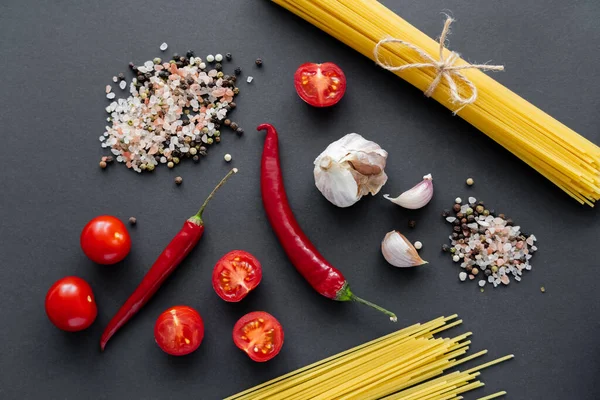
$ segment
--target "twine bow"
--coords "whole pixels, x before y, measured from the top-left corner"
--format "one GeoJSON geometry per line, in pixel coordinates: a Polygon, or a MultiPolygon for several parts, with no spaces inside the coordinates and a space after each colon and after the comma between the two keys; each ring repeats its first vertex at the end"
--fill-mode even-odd
{"type": "Polygon", "coordinates": [[[478,69],[486,71],[503,71],[505,66],[499,65],[475,64],[453,65],[461,56],[452,50],[446,59],[444,56],[445,42],[451,24],[454,20],[448,16],[445,22],[439,41],[439,60],[436,60],[422,49],[412,44],[402,40],[394,38],[385,38],[377,43],[374,50],[374,55],[376,63],[383,68],[390,71],[402,71],[417,68],[435,68],[437,72],[435,77],[428,88],[424,93],[428,97],[432,96],[443,77],[449,85],[451,100],[461,106],[453,113],[456,114],[466,106],[475,102],[478,95],[476,86],[459,71],[467,69],[478,69]],[[399,66],[390,65],[381,61],[379,57],[380,47],[387,43],[399,43],[415,51],[427,62],[410,64],[399,66]],[[470,89],[471,94],[468,98],[460,95],[456,81],[457,79],[464,84],[470,89]]]}

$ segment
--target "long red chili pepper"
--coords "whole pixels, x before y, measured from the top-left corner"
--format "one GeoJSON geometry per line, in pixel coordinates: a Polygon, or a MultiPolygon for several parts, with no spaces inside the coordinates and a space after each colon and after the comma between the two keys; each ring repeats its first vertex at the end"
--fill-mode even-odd
{"type": "Polygon", "coordinates": [[[274,231],[290,260],[295,267],[317,292],[324,296],[337,301],[355,301],[372,307],[388,315],[392,321],[396,322],[397,318],[395,314],[377,305],[358,297],[352,293],[348,284],[341,272],[330,264],[318,251],[302,231],[291,210],[286,195],[282,177],[279,158],[278,136],[274,127],[269,124],[260,124],[256,130],[267,130],[262,157],[261,168],[261,188],[263,204],[268,218],[274,231]]]}
{"type": "Polygon", "coordinates": [[[101,350],[104,350],[107,343],[114,334],[140,310],[155,293],[167,278],[185,258],[196,245],[204,233],[204,225],[202,217],[205,208],[216,192],[237,169],[235,167],[224,177],[208,196],[197,213],[188,219],[180,231],[170,242],[159,256],[136,289],[105,328],[100,341],[101,350]]]}

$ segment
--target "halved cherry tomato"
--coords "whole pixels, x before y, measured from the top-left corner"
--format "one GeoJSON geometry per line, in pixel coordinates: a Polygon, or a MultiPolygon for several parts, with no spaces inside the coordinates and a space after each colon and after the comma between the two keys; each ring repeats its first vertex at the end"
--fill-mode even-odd
{"type": "Polygon", "coordinates": [[[216,264],[213,271],[212,281],[213,287],[218,296],[224,300],[230,302],[239,302],[252,290],[259,284],[262,278],[262,268],[260,262],[252,255],[246,251],[238,250],[233,250],[222,257],[216,264]]]}
{"type": "Polygon", "coordinates": [[[238,320],[233,329],[233,340],[236,346],[247,353],[252,360],[258,362],[264,362],[269,360],[276,356],[281,350],[284,340],[284,333],[281,324],[271,315],[265,312],[258,311],[249,313],[238,320]]]}
{"type": "Polygon", "coordinates": [[[55,326],[62,330],[73,332],[85,329],[93,323],[97,315],[97,308],[92,290],[89,284],[84,280],[78,277],[69,276],[61,279],[54,283],[47,293],[45,300],[45,309],[48,317],[55,326]]]}
{"type": "Polygon", "coordinates": [[[297,70],[294,76],[295,87],[298,94],[304,101],[313,106],[318,107],[328,107],[334,105],[339,102],[344,95],[346,90],[346,77],[340,67],[330,62],[327,62],[322,64],[306,63],[300,66],[297,70]]]}
{"type": "Polygon", "coordinates": [[[188,306],[184,306],[180,305],[169,308],[160,315],[155,323],[154,334],[155,341],[162,350],[170,355],[181,356],[189,354],[195,351],[200,345],[204,336],[204,326],[203,321],[198,312],[194,309],[188,306]]]}
{"type": "Polygon", "coordinates": [[[84,228],[81,234],[80,240],[80,244],[85,254],[93,261],[99,264],[109,265],[122,261],[127,255],[131,248],[131,240],[126,227],[120,220],[112,216],[104,215],[92,219],[84,228]]]}

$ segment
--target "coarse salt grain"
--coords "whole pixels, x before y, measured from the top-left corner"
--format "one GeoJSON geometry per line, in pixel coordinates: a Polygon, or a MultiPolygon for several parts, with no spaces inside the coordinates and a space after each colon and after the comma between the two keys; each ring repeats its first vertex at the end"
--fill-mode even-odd
{"type": "Polygon", "coordinates": [[[486,285],[486,281],[484,280],[479,280],[478,284],[480,287],[484,287],[486,285]]]}
{"type": "Polygon", "coordinates": [[[166,51],[168,48],[168,44],[165,42],[164,42],[159,46],[161,47],[159,47],[161,51],[166,51]]]}
{"type": "Polygon", "coordinates": [[[476,202],[476,198],[472,197],[469,197],[468,200],[470,204],[475,204],[476,202]]]}
{"type": "Polygon", "coordinates": [[[115,93],[111,92],[109,93],[105,96],[109,99],[114,99],[115,97],[115,93]]]}
{"type": "Polygon", "coordinates": [[[459,278],[461,281],[465,281],[467,277],[467,274],[464,272],[460,272],[459,274],[459,278]]]}
{"type": "Polygon", "coordinates": [[[124,90],[126,88],[127,84],[125,80],[122,80],[119,84],[120,89],[124,90]]]}
{"type": "Polygon", "coordinates": [[[251,83],[252,82],[254,78],[252,76],[248,76],[247,79],[247,83],[251,83]]]}

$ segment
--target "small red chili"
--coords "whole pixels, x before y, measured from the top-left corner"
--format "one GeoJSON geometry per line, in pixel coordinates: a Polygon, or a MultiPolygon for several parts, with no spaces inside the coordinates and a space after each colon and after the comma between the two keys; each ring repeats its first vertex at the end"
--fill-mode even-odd
{"type": "Polygon", "coordinates": [[[388,315],[392,321],[396,322],[397,318],[395,314],[377,305],[358,297],[352,293],[348,284],[342,273],[328,262],[318,251],[306,236],[298,224],[290,208],[285,191],[279,160],[278,135],[274,127],[269,124],[260,124],[256,130],[267,130],[263,151],[261,165],[261,188],[263,204],[268,218],[274,231],[290,260],[295,267],[317,292],[324,296],[337,301],[355,301],[372,307],[388,315]]]}
{"type": "Polygon", "coordinates": [[[230,176],[238,171],[235,167],[224,177],[208,196],[197,213],[186,221],[182,228],[166,247],[144,277],[142,281],[133,293],[110,321],[102,335],[100,344],[102,351],[112,336],[140,310],[155,293],[167,278],[194,248],[204,233],[204,225],[202,217],[205,208],[216,192],[226,181],[230,176]]]}

